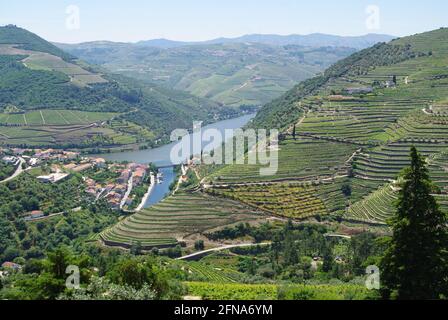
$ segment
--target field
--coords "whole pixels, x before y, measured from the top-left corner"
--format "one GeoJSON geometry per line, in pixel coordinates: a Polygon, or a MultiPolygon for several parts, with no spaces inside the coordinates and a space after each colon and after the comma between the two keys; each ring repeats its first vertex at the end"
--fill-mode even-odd
{"type": "Polygon", "coordinates": [[[112,120],[120,114],[108,112],[88,112],[73,110],[56,110],[44,109],[20,113],[0,113],[0,143],[13,146],[16,145],[38,147],[52,147],[85,148],[98,146],[105,147],[111,147],[144,143],[153,140],[155,136],[151,131],[135,124],[124,120],[112,120]]]}
{"type": "Polygon", "coordinates": [[[116,131],[103,124],[117,115],[116,113],[85,112],[70,110],[36,110],[28,112],[15,114],[0,114],[0,143],[13,146],[50,147],[52,146],[81,148],[99,145],[119,145],[136,143],[137,141],[135,137],[125,132],[116,131]]]}
{"type": "Polygon", "coordinates": [[[0,126],[44,126],[46,125],[51,126],[80,125],[87,124],[100,123],[111,119],[117,115],[116,113],[100,112],[88,112],[72,110],[38,110],[15,114],[0,113],[0,126]]]}
{"type": "Polygon", "coordinates": [[[57,56],[44,52],[40,52],[20,49],[15,47],[15,45],[0,45],[0,55],[19,55],[28,56],[21,61],[26,67],[34,70],[55,71],[60,72],[68,76],[73,84],[81,86],[86,86],[99,83],[107,83],[108,81],[104,79],[101,75],[90,72],[84,69],[80,66],[76,64],[68,62],[57,56]]]}
{"type": "Polygon", "coordinates": [[[235,270],[221,266],[215,266],[201,262],[179,262],[181,261],[175,263],[181,264],[181,269],[186,273],[187,277],[191,281],[195,281],[215,283],[236,283],[243,274],[235,270]]]}
{"type": "Polygon", "coordinates": [[[190,235],[202,233],[215,228],[239,222],[252,221],[263,218],[263,214],[250,209],[236,202],[228,200],[224,200],[199,193],[192,193],[179,193],[166,199],[162,202],[155,206],[135,214],[127,218],[111,229],[104,231],[101,235],[104,242],[110,246],[121,246],[128,247],[135,243],[140,242],[144,248],[159,247],[164,247],[176,245],[180,241],[186,241],[190,235]]]}
{"type": "Polygon", "coordinates": [[[265,284],[221,284],[198,282],[186,282],[189,291],[189,295],[200,297],[205,300],[275,300],[279,299],[286,300],[363,300],[367,298],[369,293],[365,286],[344,284],[345,285],[293,285],[286,287],[282,287],[277,285],[265,284]]]}

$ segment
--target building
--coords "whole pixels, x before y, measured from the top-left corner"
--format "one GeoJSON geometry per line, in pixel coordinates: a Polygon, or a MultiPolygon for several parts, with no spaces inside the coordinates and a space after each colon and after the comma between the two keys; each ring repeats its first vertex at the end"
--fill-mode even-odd
{"type": "Polygon", "coordinates": [[[10,269],[16,271],[20,271],[22,268],[22,266],[18,264],[11,262],[5,262],[2,264],[2,268],[6,269],[10,269]]]}
{"type": "Polygon", "coordinates": [[[19,161],[20,160],[16,157],[12,156],[6,156],[2,158],[3,162],[7,163],[8,164],[17,165],[19,161]]]}
{"type": "Polygon", "coordinates": [[[120,176],[117,180],[118,183],[122,184],[127,183],[130,178],[131,174],[131,170],[127,169],[126,169],[124,170],[123,170],[120,176]]]}
{"type": "Polygon", "coordinates": [[[133,179],[134,185],[138,185],[142,184],[147,175],[146,170],[142,168],[138,168],[134,173],[133,179]]]}
{"type": "Polygon", "coordinates": [[[25,218],[26,221],[30,221],[44,217],[44,213],[42,211],[36,210],[27,214],[25,218]]]}
{"type": "Polygon", "coordinates": [[[46,183],[55,183],[59,182],[63,180],[69,176],[69,174],[65,173],[55,173],[45,176],[40,176],[36,178],[41,182],[46,183]]]}
{"type": "Polygon", "coordinates": [[[106,160],[102,158],[95,158],[97,159],[93,159],[93,164],[97,167],[101,168],[105,168],[106,166],[106,160]]]}

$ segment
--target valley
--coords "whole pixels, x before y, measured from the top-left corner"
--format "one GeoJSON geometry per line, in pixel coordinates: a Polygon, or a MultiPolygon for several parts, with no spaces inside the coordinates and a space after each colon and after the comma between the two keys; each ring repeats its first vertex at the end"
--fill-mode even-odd
{"type": "MultiPolygon", "coordinates": [[[[203,43],[177,43],[162,39],[137,43],[94,42],[75,45],[52,44],[24,29],[11,25],[0,28],[0,291],[0,299],[69,300],[373,300],[386,297],[383,291],[366,286],[366,269],[386,265],[396,247],[411,245],[395,235],[417,239],[428,250],[436,250],[424,241],[434,236],[442,249],[434,255],[423,252],[417,261],[443,260],[448,202],[448,29],[444,28],[395,39],[378,35],[356,37],[252,35],[234,39],[219,39],[203,43]],[[181,143],[193,141],[193,121],[202,121],[206,132],[222,133],[232,128],[249,130],[278,129],[280,133],[252,145],[243,139],[242,154],[233,149],[239,134],[206,145],[203,140],[174,162],[172,153],[181,143]],[[268,176],[260,173],[268,164],[249,162],[259,146],[269,156],[278,156],[278,169],[268,176]],[[66,286],[66,266],[79,266],[82,286],[75,290],[66,286]],[[169,143],[173,129],[186,129],[177,141],[169,143]],[[215,154],[227,156],[227,150],[232,161],[216,161],[215,154]]],[[[433,265],[434,272],[445,272],[440,263],[433,265]]]]}

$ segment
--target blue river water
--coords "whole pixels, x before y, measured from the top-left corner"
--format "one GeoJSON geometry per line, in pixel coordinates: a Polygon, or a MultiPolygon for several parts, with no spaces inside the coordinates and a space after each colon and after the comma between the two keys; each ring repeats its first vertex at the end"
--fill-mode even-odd
{"type": "MultiPolygon", "coordinates": [[[[174,172],[173,165],[180,164],[171,162],[171,150],[180,142],[173,142],[173,143],[157,148],[147,150],[131,151],[119,153],[115,153],[96,155],[111,161],[126,161],[145,164],[153,163],[160,168],[159,171],[163,176],[161,183],[156,184],[152,192],[145,205],[145,208],[155,205],[164,199],[169,192],[169,188],[176,177],[174,172]]],[[[203,131],[210,129],[216,129],[224,136],[225,129],[238,129],[244,126],[255,117],[255,114],[251,114],[236,118],[222,121],[211,124],[202,128],[203,131]]],[[[219,147],[223,141],[214,141],[210,143],[206,142],[207,147],[205,151],[219,147]]],[[[188,160],[192,153],[189,154],[184,160],[188,160]]],[[[192,135],[189,134],[190,140],[192,139],[192,135]]]]}

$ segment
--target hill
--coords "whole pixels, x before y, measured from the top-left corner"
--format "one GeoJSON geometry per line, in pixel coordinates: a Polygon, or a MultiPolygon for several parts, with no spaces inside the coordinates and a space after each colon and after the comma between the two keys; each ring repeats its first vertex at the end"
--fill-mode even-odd
{"type": "MultiPolygon", "coordinates": [[[[121,76],[114,76],[73,57],[31,32],[14,26],[0,27],[0,120],[0,141],[6,145],[20,145],[73,147],[102,146],[114,147],[130,144],[137,145],[142,143],[153,144],[155,140],[167,139],[167,135],[175,128],[190,128],[193,119],[200,119],[208,122],[235,114],[235,111],[230,111],[207,99],[200,99],[182,92],[170,90],[121,76]],[[104,122],[83,123],[83,126],[62,128],[62,126],[55,127],[59,120],[49,120],[42,116],[40,125],[32,125],[26,120],[34,115],[24,116],[25,113],[45,110],[56,110],[52,113],[62,119],[56,112],[73,111],[106,113],[113,116],[100,117],[104,122]],[[108,120],[119,120],[120,124],[114,126],[108,120]],[[58,139],[60,135],[67,137],[62,142],[58,139]],[[43,136],[34,141],[32,137],[43,136]]],[[[74,125],[68,120],[60,120],[67,125],[74,125]]]]}
{"type": "Polygon", "coordinates": [[[306,47],[295,45],[285,45],[281,46],[255,43],[237,42],[216,43],[176,46],[165,45],[163,48],[149,47],[153,42],[142,44],[128,44],[104,42],[95,42],[76,45],[58,45],[68,52],[82,59],[101,66],[110,71],[138,79],[148,81],[174,89],[187,91],[194,95],[210,99],[223,104],[237,107],[243,105],[259,106],[272,100],[288,90],[298,82],[314,76],[336,61],[353,53],[355,49],[344,47],[306,47]]]}
{"type": "Polygon", "coordinates": [[[389,43],[384,43],[354,54],[330,67],[323,75],[303,82],[279,99],[267,105],[259,112],[253,126],[261,128],[282,128],[279,144],[279,161],[277,174],[270,176],[260,176],[261,165],[229,165],[192,167],[189,176],[195,177],[183,193],[172,196],[159,205],[124,220],[115,227],[102,233],[103,240],[112,245],[128,246],[134,241],[140,241],[150,247],[154,245],[173,245],[179,241],[189,241],[196,234],[204,235],[213,228],[217,229],[216,224],[206,224],[196,217],[184,224],[184,218],[203,213],[207,218],[220,220],[221,229],[230,224],[269,218],[328,223],[342,229],[361,225],[362,229],[380,230],[387,233],[386,222],[394,212],[394,204],[399,188],[397,181],[400,171],[410,164],[409,152],[413,144],[426,157],[431,177],[438,187],[434,192],[442,209],[448,211],[448,69],[448,28],[395,40],[389,43]],[[232,202],[241,204],[246,211],[244,215],[234,215],[240,213],[232,202]],[[231,205],[236,210],[223,212],[222,207],[231,205]],[[293,125],[297,127],[293,137],[293,125]],[[205,196],[208,204],[203,206],[205,196]],[[171,215],[167,221],[167,211],[171,215]]]}
{"type": "Polygon", "coordinates": [[[413,144],[426,157],[431,177],[439,188],[436,197],[444,210],[448,210],[448,172],[446,162],[448,150],[447,73],[446,67],[448,60],[448,29],[443,29],[407,37],[378,45],[354,54],[326,70],[324,74],[301,83],[282,97],[264,106],[253,121],[253,126],[261,128],[282,128],[283,136],[280,142],[279,170],[275,176],[261,178],[258,173],[259,166],[239,165],[224,167],[208,177],[217,184],[238,185],[230,188],[217,188],[214,193],[240,200],[277,215],[288,216],[294,215],[299,219],[315,216],[329,215],[330,219],[338,216],[347,221],[383,225],[394,211],[393,205],[398,189],[397,178],[401,170],[410,164],[409,151],[413,144]],[[266,193],[279,195],[264,199],[258,199],[257,195],[266,193]],[[322,212],[319,200],[326,209],[322,212]],[[294,125],[297,136],[292,136],[294,125]],[[296,196],[289,198],[293,192],[296,196]]]}

